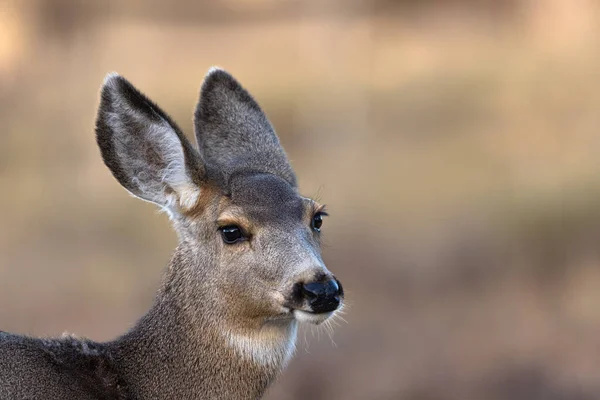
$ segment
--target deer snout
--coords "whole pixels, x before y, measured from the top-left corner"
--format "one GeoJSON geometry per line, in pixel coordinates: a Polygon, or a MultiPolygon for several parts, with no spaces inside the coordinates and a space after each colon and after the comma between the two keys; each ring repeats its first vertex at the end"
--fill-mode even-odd
{"type": "Polygon", "coordinates": [[[302,294],[308,303],[308,304],[314,313],[325,313],[334,311],[339,307],[343,293],[342,285],[335,279],[332,278],[327,280],[304,283],[301,288],[302,290],[302,294]]]}

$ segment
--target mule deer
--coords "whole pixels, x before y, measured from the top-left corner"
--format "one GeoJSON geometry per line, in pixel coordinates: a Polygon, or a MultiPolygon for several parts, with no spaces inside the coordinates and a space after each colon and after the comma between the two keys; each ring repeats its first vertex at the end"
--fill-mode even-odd
{"type": "Polygon", "coordinates": [[[116,179],[134,196],[156,204],[167,212],[179,236],[179,244],[167,268],[151,309],[125,334],[113,341],[101,343],[69,335],[54,339],[41,339],[0,332],[0,399],[258,399],[288,363],[294,351],[298,321],[318,325],[332,316],[343,304],[342,285],[326,268],[321,258],[319,240],[322,219],[326,214],[322,206],[298,193],[295,175],[271,125],[255,100],[231,75],[221,69],[212,69],[204,79],[194,121],[198,149],[190,143],[169,116],[125,79],[117,74],[109,74],[104,81],[96,124],[97,141],[104,161],[116,179]]]}

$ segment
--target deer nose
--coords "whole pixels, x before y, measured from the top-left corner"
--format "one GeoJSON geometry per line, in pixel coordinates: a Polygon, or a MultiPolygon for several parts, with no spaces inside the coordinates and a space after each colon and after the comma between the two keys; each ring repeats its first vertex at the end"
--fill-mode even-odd
{"type": "Polygon", "coordinates": [[[334,279],[331,279],[327,281],[306,283],[302,285],[302,292],[314,313],[321,313],[330,312],[336,310],[340,303],[340,298],[343,294],[343,291],[338,281],[334,279]]]}

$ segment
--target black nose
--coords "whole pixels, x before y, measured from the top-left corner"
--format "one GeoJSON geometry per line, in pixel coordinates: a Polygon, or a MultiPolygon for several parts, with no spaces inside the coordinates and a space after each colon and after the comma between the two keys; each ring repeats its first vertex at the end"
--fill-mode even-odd
{"type": "Polygon", "coordinates": [[[340,303],[340,297],[343,293],[341,287],[337,281],[333,279],[322,282],[315,282],[307,283],[302,285],[302,292],[304,296],[308,301],[314,313],[323,313],[333,311],[337,309],[340,303]]]}

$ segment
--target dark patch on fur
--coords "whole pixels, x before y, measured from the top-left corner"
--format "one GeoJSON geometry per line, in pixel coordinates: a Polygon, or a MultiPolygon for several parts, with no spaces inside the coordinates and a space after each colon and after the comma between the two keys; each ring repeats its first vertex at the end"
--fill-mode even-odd
{"type": "Polygon", "coordinates": [[[71,336],[65,336],[58,339],[42,339],[42,345],[45,353],[56,368],[70,375],[92,396],[100,400],[126,400],[128,397],[126,393],[125,384],[121,379],[116,371],[111,357],[102,344],[85,339],[71,336]]]}

